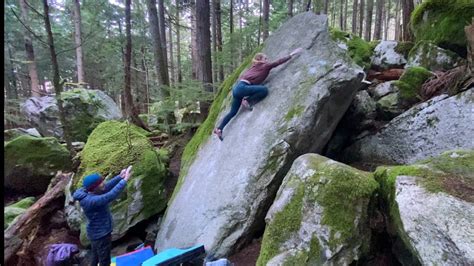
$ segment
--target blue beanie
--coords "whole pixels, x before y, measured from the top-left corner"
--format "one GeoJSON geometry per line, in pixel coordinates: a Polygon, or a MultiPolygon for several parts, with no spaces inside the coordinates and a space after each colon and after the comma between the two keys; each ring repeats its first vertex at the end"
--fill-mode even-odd
{"type": "Polygon", "coordinates": [[[92,173],[94,174],[87,175],[83,180],[83,187],[87,190],[92,190],[96,188],[102,181],[102,179],[101,175],[97,173],[92,173]]]}

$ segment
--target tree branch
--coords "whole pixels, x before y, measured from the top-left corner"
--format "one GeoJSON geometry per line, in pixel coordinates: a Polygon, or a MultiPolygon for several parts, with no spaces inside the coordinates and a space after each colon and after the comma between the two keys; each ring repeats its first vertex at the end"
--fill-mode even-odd
{"type": "Polygon", "coordinates": [[[27,6],[29,7],[36,13],[41,17],[44,19],[44,14],[43,14],[38,11],[27,2],[29,1],[24,0],[26,1],[24,1],[27,6]]]}
{"type": "Polygon", "coordinates": [[[24,27],[27,31],[31,33],[39,42],[46,46],[49,46],[49,44],[44,41],[37,35],[26,25],[24,23],[18,16],[13,9],[14,8],[10,8],[11,11],[17,19],[24,27]]]}

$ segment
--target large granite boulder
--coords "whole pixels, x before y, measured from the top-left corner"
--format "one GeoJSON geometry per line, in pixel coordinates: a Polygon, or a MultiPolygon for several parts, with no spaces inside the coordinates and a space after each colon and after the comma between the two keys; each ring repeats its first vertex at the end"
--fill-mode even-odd
{"type": "Polygon", "coordinates": [[[406,265],[474,265],[474,259],[474,189],[474,150],[466,151],[459,150],[444,153],[440,156],[406,166],[378,167],[374,175],[381,185],[381,195],[387,203],[389,211],[389,233],[398,237],[394,247],[394,251],[399,261],[406,265]]]}
{"type": "Polygon", "coordinates": [[[69,152],[57,139],[52,137],[40,138],[27,135],[23,135],[5,143],[4,148],[4,154],[5,158],[4,165],[4,184],[5,188],[23,192],[29,194],[40,194],[46,191],[50,181],[59,170],[70,170],[71,164],[71,160],[69,152]]]}
{"type": "MultiPolygon", "coordinates": [[[[107,95],[102,91],[98,90],[74,89],[73,90],[64,92],[61,94],[66,117],[73,141],[80,141],[85,142],[92,131],[98,124],[104,121],[120,119],[122,116],[119,108],[112,98],[107,95]]],[[[45,96],[43,97],[33,97],[28,99],[22,106],[22,111],[32,125],[44,136],[51,136],[63,138],[63,131],[62,126],[59,120],[59,113],[55,97],[45,96]]]]}
{"type": "Polygon", "coordinates": [[[263,51],[269,58],[274,59],[284,56],[297,47],[303,47],[303,53],[273,70],[265,83],[270,92],[266,99],[254,106],[253,112],[242,111],[225,127],[222,141],[211,135],[212,130],[229,110],[231,99],[230,89],[245,64],[225,82],[212,106],[208,117],[188,144],[183,154],[181,175],[158,233],[155,246],[158,251],[172,247],[185,247],[197,244],[204,244],[207,250],[217,256],[227,255],[251,239],[254,232],[263,229],[265,214],[272,201],[280,184],[295,158],[307,152],[320,152],[326,144],[338,122],[347,109],[361,84],[363,70],[351,61],[329,36],[326,16],[307,12],[293,17],[267,39],[263,51]]]}
{"type": "Polygon", "coordinates": [[[380,162],[400,164],[411,163],[432,156],[436,156],[445,151],[453,149],[474,149],[474,125],[473,121],[474,113],[474,89],[472,88],[454,96],[440,95],[428,101],[413,107],[409,110],[395,118],[378,133],[364,138],[358,141],[344,151],[343,162],[380,162]]]}
{"type": "Polygon", "coordinates": [[[368,223],[368,211],[369,201],[374,191],[379,187],[371,173],[361,171],[316,154],[304,154],[297,159],[284,179],[276,198],[266,216],[267,226],[263,237],[260,255],[256,265],[348,265],[357,260],[368,253],[371,233],[368,223]]]}
{"type": "Polygon", "coordinates": [[[421,66],[432,71],[445,71],[453,68],[458,66],[463,63],[464,60],[455,53],[451,51],[443,49],[428,41],[420,41],[410,52],[407,63],[405,67],[421,66]]]}
{"type": "Polygon", "coordinates": [[[4,208],[4,230],[5,230],[12,224],[13,224],[16,218],[26,212],[27,209],[35,202],[35,198],[33,197],[29,197],[22,199],[17,202],[12,204],[5,207],[4,208]]]}
{"type": "Polygon", "coordinates": [[[83,237],[81,241],[86,245],[85,233],[86,218],[82,215],[78,202],[73,203],[70,195],[77,188],[81,186],[83,177],[94,172],[110,177],[114,176],[129,165],[133,165],[133,174],[127,185],[126,191],[122,193],[118,200],[111,205],[111,209],[114,225],[112,236],[114,240],[123,236],[129,228],[146,219],[162,211],[166,205],[166,192],[164,186],[164,182],[168,174],[166,166],[167,160],[167,154],[165,150],[156,151],[146,134],[144,130],[126,122],[110,121],[102,123],[93,131],[81,153],[81,164],[75,176],[66,193],[66,212],[70,227],[75,230],[81,230],[83,237]]]}
{"type": "Polygon", "coordinates": [[[380,70],[394,68],[400,68],[404,66],[407,62],[407,60],[403,53],[399,52],[397,48],[399,42],[393,41],[382,41],[375,47],[373,56],[371,58],[371,65],[375,68],[380,70]]]}

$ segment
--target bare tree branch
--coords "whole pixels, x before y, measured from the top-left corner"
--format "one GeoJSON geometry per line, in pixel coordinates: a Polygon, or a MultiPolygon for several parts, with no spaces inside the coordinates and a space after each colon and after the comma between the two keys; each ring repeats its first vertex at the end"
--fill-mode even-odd
{"type": "Polygon", "coordinates": [[[27,30],[41,43],[46,46],[49,46],[49,44],[44,41],[31,29],[25,24],[24,23],[18,16],[13,9],[14,8],[10,8],[11,11],[17,19],[26,29],[27,30]]]}

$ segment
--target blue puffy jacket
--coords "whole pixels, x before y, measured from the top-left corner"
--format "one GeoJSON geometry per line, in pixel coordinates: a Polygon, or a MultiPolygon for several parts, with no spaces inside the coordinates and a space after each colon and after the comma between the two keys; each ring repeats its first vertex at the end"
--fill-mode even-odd
{"type": "Polygon", "coordinates": [[[119,176],[117,176],[106,182],[105,187],[105,193],[98,195],[91,193],[89,193],[83,188],[76,190],[73,195],[74,199],[79,201],[88,220],[87,229],[87,235],[90,240],[96,240],[101,238],[112,232],[112,217],[108,204],[117,198],[125,187],[127,182],[119,176]]]}

